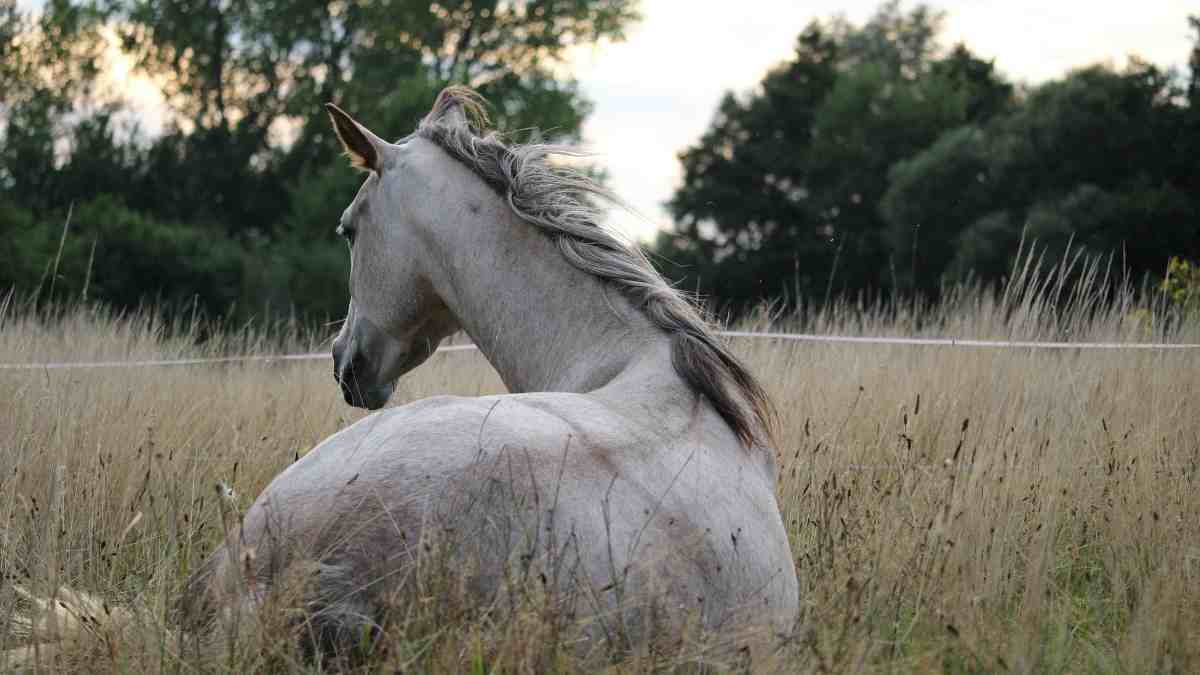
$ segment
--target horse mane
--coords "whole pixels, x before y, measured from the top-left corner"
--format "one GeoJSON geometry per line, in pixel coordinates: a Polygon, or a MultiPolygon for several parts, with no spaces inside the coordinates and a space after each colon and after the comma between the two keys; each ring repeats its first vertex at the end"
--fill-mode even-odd
{"type": "Polygon", "coordinates": [[[443,89],[429,114],[419,124],[416,134],[432,142],[475,173],[505,199],[516,214],[551,237],[570,264],[611,284],[619,290],[659,328],[670,334],[673,365],[678,374],[709,401],[745,446],[769,444],[775,425],[775,412],[765,389],[722,342],[695,304],[668,284],[640,249],[626,244],[601,225],[604,213],[601,203],[621,204],[619,197],[576,168],[547,161],[550,156],[582,156],[586,154],[569,146],[542,143],[508,144],[489,128],[484,99],[473,90],[459,85],[443,89]]]}

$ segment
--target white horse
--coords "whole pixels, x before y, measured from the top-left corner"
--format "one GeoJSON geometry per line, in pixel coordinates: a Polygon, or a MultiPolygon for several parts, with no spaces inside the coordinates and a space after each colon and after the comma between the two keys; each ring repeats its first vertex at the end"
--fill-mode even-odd
{"type": "Polygon", "coordinates": [[[774,492],[776,469],[766,394],[693,308],[657,274],[642,255],[601,228],[595,198],[611,196],[583,174],[546,159],[570,149],[537,144],[509,145],[483,131],[482,101],[469,89],[447,88],[414,133],[396,144],[383,141],[332,104],[327,107],[348,156],[369,175],[336,227],[351,248],[351,304],[333,348],[335,377],[349,405],[377,410],[387,402],[397,379],[426,360],[446,336],[465,330],[500,375],[512,394],[474,398],[439,396],[377,413],[332,436],[276,477],[248,510],[242,523],[193,579],[193,589],[211,602],[230,604],[224,579],[246,575],[252,604],[302,555],[316,560],[312,618],[323,641],[358,636],[378,619],[381,599],[397,586],[422,552],[417,543],[453,536],[452,556],[480,598],[495,598],[516,565],[550,578],[557,589],[573,588],[571,615],[597,620],[597,634],[612,636],[615,621],[636,641],[664,619],[673,626],[691,616],[710,629],[752,626],[788,630],[798,615],[798,587],[792,556],[774,492]]]}

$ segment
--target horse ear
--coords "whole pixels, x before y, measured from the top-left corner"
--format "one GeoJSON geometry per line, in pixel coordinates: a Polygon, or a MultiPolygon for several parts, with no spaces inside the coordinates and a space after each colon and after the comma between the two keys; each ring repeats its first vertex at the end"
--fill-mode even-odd
{"type": "Polygon", "coordinates": [[[489,124],[485,101],[479,94],[467,87],[460,85],[451,85],[441,91],[430,112],[426,118],[426,122],[436,121],[449,126],[459,126],[478,132],[485,130],[489,124]]]}
{"type": "Polygon", "coordinates": [[[327,103],[325,107],[330,117],[337,135],[352,165],[364,170],[380,172],[382,152],[388,144],[356,121],[346,113],[332,103],[327,103]]]}
{"type": "Polygon", "coordinates": [[[454,101],[447,105],[441,112],[439,116],[440,120],[452,126],[458,126],[469,127],[470,123],[461,103],[454,101]]]}

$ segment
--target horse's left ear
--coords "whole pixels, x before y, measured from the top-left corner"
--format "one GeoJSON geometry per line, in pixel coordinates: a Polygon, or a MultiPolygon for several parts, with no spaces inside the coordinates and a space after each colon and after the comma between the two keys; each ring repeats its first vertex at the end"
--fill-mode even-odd
{"type": "Polygon", "coordinates": [[[336,133],[353,166],[370,171],[380,172],[383,149],[390,144],[374,134],[332,103],[327,103],[325,107],[330,116],[336,133]]]}
{"type": "Polygon", "coordinates": [[[441,121],[452,126],[458,126],[470,128],[470,122],[462,104],[456,101],[452,101],[442,109],[439,118],[441,121]]]}
{"type": "Polygon", "coordinates": [[[479,94],[467,87],[460,85],[451,85],[440,92],[430,112],[422,123],[437,122],[449,126],[455,126],[482,132],[488,127],[489,121],[484,100],[479,94]]]}

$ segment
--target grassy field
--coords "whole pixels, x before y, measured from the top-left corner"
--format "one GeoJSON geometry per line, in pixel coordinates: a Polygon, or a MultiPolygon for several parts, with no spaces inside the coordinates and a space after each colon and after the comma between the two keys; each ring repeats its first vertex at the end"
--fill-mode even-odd
{"type": "MultiPolygon", "coordinates": [[[[781,410],[779,494],[801,579],[803,616],[793,635],[741,666],[756,672],[1200,672],[1200,353],[1193,351],[1090,351],[811,344],[739,338],[736,349],[764,380],[781,410]]],[[[0,371],[0,570],[11,581],[0,584],[0,651],[25,646],[31,604],[15,588],[47,596],[61,585],[89,593],[97,621],[71,641],[19,652],[56,670],[81,672],[314,671],[287,637],[289,607],[275,606],[222,650],[185,649],[171,618],[185,575],[218,543],[222,519],[213,486],[223,480],[236,490],[243,506],[280,470],[323,438],[362,416],[342,403],[327,361],[202,367],[0,371]]],[[[1028,272],[1000,296],[963,288],[938,307],[893,311],[845,304],[823,314],[778,321],[776,327],[866,335],[918,335],[990,338],[1200,342],[1200,325],[1142,303],[1137,293],[1101,294],[1085,269],[1071,284],[1028,272]]],[[[534,605],[512,614],[456,614],[435,596],[385,633],[387,648],[361,666],[368,672],[525,672],[582,669],[571,635],[534,605]]],[[[292,333],[229,332],[196,344],[195,330],[83,308],[49,313],[7,307],[0,318],[0,362],[168,358],[323,348],[292,333]]],[[[394,405],[437,393],[478,394],[502,391],[498,378],[477,352],[440,354],[400,384],[394,405]]],[[[648,650],[604,663],[614,672],[659,671],[702,662],[703,642],[685,640],[671,650],[648,650]]]]}

